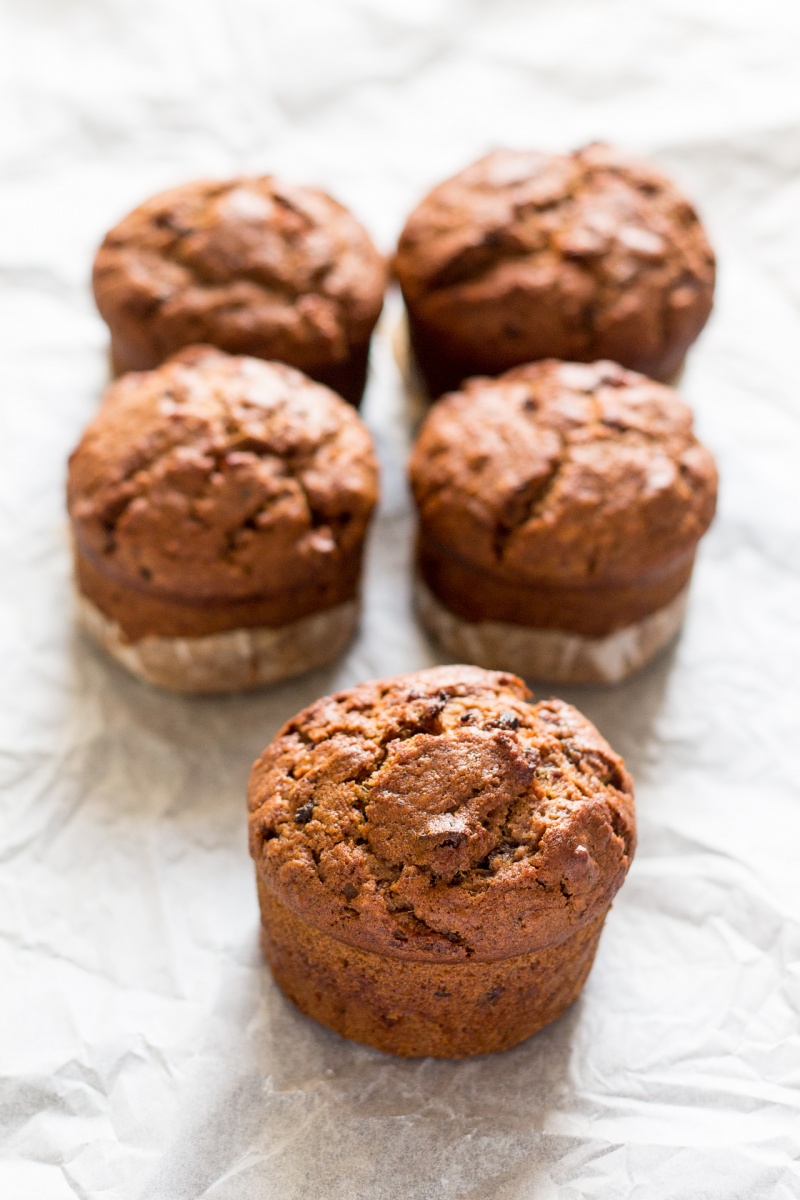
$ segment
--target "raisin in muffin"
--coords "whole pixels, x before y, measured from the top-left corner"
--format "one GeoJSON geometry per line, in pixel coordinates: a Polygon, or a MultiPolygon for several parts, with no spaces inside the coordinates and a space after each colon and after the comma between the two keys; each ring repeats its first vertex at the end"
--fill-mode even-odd
{"type": "Polygon", "coordinates": [[[459,1057],[509,1048],[561,1014],[576,999],[589,972],[609,907],[628,870],[636,841],[632,785],[622,761],[581,713],[556,699],[533,704],[520,678],[454,665],[366,684],[318,701],[286,724],[254,765],[249,786],[250,838],[261,908],[263,948],[279,986],[305,1013],[345,1036],[402,1056],[459,1057]]]}
{"type": "Polygon", "coordinates": [[[229,352],[287,362],[358,405],[365,386],[370,337],[381,310],[385,285],[385,265],[364,228],[348,210],[317,188],[289,186],[270,176],[193,182],[158,195],[138,207],[108,233],[95,258],[93,282],[97,305],[111,332],[113,361],[116,372],[154,368],[182,347],[195,343],[211,343],[229,352]]]}
{"type": "Polygon", "coordinates": [[[410,459],[410,476],[419,516],[417,602],[422,622],[454,658],[556,682],[618,682],[643,665],[676,634],[682,621],[697,545],[715,511],[717,476],[712,455],[694,438],[692,413],[672,389],[610,363],[578,364],[545,361],[514,369],[496,380],[476,378],[438,402],[426,417],[410,459]]]}
{"type": "Polygon", "coordinates": [[[715,258],[695,210],[678,189],[658,171],[599,143],[565,155],[502,150],[490,154],[432,190],[409,217],[396,250],[394,269],[405,298],[412,351],[430,396],[455,388],[469,375],[499,373],[533,360],[549,357],[588,362],[607,358],[660,380],[673,380],[711,312],[715,276],[715,258]]]}
{"type": "Polygon", "coordinates": [[[80,619],[91,636],[129,670],[152,683],[177,690],[211,692],[258,686],[325,664],[343,650],[356,626],[363,541],[377,494],[377,469],[370,435],[354,410],[334,393],[284,364],[228,355],[208,346],[185,350],[152,372],[128,374],[111,385],[101,407],[69,461],[68,504],[73,533],[80,619]]]}

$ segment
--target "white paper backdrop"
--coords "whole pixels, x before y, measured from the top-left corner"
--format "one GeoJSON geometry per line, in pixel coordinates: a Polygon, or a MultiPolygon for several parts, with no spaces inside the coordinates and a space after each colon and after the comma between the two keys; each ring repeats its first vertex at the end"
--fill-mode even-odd
{"type": "Polygon", "coordinates": [[[800,1195],[800,431],[800,8],[795,0],[131,0],[4,0],[0,9],[0,547],[0,772],[0,1103],[2,1200],[363,1200],[789,1199],[800,1195]],[[153,190],[196,176],[262,169],[325,185],[353,207],[388,250],[410,205],[428,185],[494,144],[569,147],[596,136],[661,159],[699,202],[721,260],[718,306],[682,385],[722,471],[720,514],[701,551],[687,626],[677,648],[623,688],[568,692],[626,756],[637,780],[641,850],[611,916],[585,995],[563,1020],[507,1055],[461,1063],[400,1062],[341,1040],[302,1018],[279,996],[259,958],[253,877],[245,846],[243,792],[250,763],[284,718],[327,689],[436,661],[408,613],[410,517],[402,470],[409,432],[390,342],[393,303],[380,333],[365,414],[380,443],[385,499],[372,542],[363,635],[338,668],[262,694],[212,701],[160,696],[126,678],[73,635],[62,493],[66,455],[96,406],[105,376],[105,334],[87,290],[92,251],[108,225],[153,190]]]}

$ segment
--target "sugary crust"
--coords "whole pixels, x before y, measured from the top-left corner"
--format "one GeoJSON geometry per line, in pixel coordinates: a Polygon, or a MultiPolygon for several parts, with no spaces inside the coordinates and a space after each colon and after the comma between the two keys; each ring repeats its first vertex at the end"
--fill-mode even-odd
{"type": "Polygon", "coordinates": [[[528,689],[516,676],[467,667],[441,667],[363,686],[320,700],[287,723],[254,766],[249,786],[250,846],[261,885],[301,919],[341,942],[392,958],[418,962],[488,962],[528,954],[560,942],[605,911],[626,875],[635,842],[632,784],[623,763],[589,722],[570,706],[556,700],[530,703],[528,689]]]}
{"type": "Polygon", "coordinates": [[[147,636],[135,642],[129,641],[122,629],[86,597],[78,593],[76,599],[79,623],[91,639],[134,676],[156,686],[174,691],[197,694],[211,694],[250,689],[277,682],[323,666],[332,661],[345,649],[357,625],[359,605],[355,600],[277,628],[241,628],[193,638],[147,636]]]}
{"type": "Polygon", "coordinates": [[[206,341],[228,351],[286,362],[346,392],[353,403],[360,398],[369,340],[381,310],[386,281],[385,265],[362,225],[343,207],[320,189],[289,186],[270,176],[193,182],[151,198],[128,215],[108,233],[94,260],[93,286],[99,310],[111,329],[115,363],[120,370],[153,368],[183,346],[206,341]]]}
{"type": "Polygon", "coordinates": [[[514,671],[526,678],[556,684],[616,684],[629,677],[650,661],[675,637],[683,622],[688,596],[688,587],[684,587],[667,605],[637,622],[600,637],[588,637],[580,634],[495,621],[468,622],[440,603],[421,579],[417,577],[415,591],[416,609],[422,624],[451,657],[487,668],[514,671]]]}
{"type": "Polygon", "coordinates": [[[304,1013],[346,1037],[404,1057],[430,1056],[452,1058],[500,1051],[517,1044],[560,1015],[577,998],[592,965],[605,915],[599,914],[557,945],[514,957],[494,961],[436,962],[405,961],[400,965],[396,959],[348,945],[309,925],[260,885],[263,950],[281,989],[304,1013]]]}
{"type": "Polygon", "coordinates": [[[409,312],[411,342],[432,396],[455,387],[468,375],[500,373],[517,364],[551,356],[580,362],[608,358],[660,380],[673,378],[711,311],[715,277],[715,257],[694,209],[678,189],[658,171],[605,145],[593,144],[567,155],[501,150],[488,155],[434,189],[408,218],[393,263],[409,312]]]}
{"type": "Polygon", "coordinates": [[[377,495],[377,468],[370,435],[352,408],[334,394],[283,364],[231,357],[211,348],[195,347],[153,371],[116,380],[69,462],[68,504],[79,561],[87,565],[80,586],[124,628],[129,639],[146,634],[214,632],[216,627],[160,625],[157,614],[182,609],[230,612],[231,629],[255,621],[264,609],[263,624],[284,624],[290,614],[269,609],[269,598],[307,593],[321,610],[355,596],[363,539],[377,495]],[[128,607],[106,603],[111,594],[131,600],[128,607]],[[255,603],[253,620],[241,620],[240,610],[255,603]],[[141,623],[147,599],[152,600],[149,625],[141,623]]]}
{"type": "MultiPolygon", "coordinates": [[[[474,379],[436,404],[421,428],[408,467],[420,522],[420,556],[448,554],[510,588],[641,586],[690,566],[696,544],[711,522],[716,502],[717,476],[712,455],[694,438],[691,411],[671,389],[609,363],[580,364],[545,361],[512,370],[498,380],[474,379]]],[[[488,602],[486,611],[469,614],[473,619],[509,619],[488,602]]],[[[655,592],[653,607],[660,607],[673,597],[655,592]]],[[[482,596],[480,575],[473,586],[476,598],[482,596]]],[[[687,580],[677,578],[674,595],[687,580]]]]}

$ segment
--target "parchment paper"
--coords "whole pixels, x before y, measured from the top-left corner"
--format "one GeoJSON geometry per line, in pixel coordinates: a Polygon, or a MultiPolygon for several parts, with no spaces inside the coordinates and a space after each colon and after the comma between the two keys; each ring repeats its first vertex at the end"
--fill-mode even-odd
{"type": "Polygon", "coordinates": [[[0,12],[0,377],[1,701],[0,920],[0,1196],[5,1200],[136,1198],[143,1200],[439,1200],[574,1200],[578,1198],[785,1200],[800,1195],[800,807],[798,754],[800,435],[800,9],[794,0],[530,0],[293,0],[4,0],[0,12]],[[611,916],[584,998],[559,1022],[509,1054],[462,1063],[398,1061],[343,1041],[300,1016],[278,994],[257,953],[257,911],[244,831],[244,787],[251,761],[286,717],[327,689],[437,661],[409,614],[411,516],[402,472],[410,428],[390,343],[396,300],[382,323],[365,413],[381,448],[385,496],[370,550],[364,631],[338,668],[262,694],[211,701],[162,696],[127,678],[73,634],[62,495],[66,456],[96,406],[106,375],[106,334],[88,295],[91,254],[106,228],[148,193],[188,178],[262,169],[325,185],[355,209],[388,251],[409,207],[426,187],[494,144],[570,147],[598,136],[659,159],[699,202],[720,257],[719,303],[682,382],[723,475],[719,516],[701,551],[684,634],[674,650],[621,688],[567,692],[626,756],[638,784],[641,849],[611,916]]]}

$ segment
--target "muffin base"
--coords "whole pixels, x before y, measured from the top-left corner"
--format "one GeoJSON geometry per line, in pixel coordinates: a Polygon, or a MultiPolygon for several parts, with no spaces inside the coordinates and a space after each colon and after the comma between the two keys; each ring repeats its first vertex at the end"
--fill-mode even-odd
{"type": "MultiPolygon", "coordinates": [[[[342,362],[334,362],[323,365],[312,365],[296,360],[289,364],[334,391],[355,407],[359,408],[366,386],[368,373],[370,342],[363,345],[352,347],[348,358],[342,362]]],[[[112,376],[118,376],[135,371],[146,371],[154,369],[180,350],[188,347],[176,347],[161,351],[155,346],[145,350],[130,343],[112,332],[109,353],[112,376]]],[[[219,347],[229,353],[247,355],[271,361],[277,358],[267,342],[261,345],[256,342],[249,342],[242,346],[223,345],[219,347]]],[[[202,340],[203,344],[219,344],[207,335],[202,340]]]]}
{"type": "Polygon", "coordinates": [[[352,600],[279,627],[239,628],[197,637],[161,637],[150,635],[135,641],[128,640],[119,624],[105,614],[85,596],[77,592],[77,620],[89,637],[134,676],[158,687],[185,693],[210,694],[251,689],[290,678],[327,664],[343,653],[355,630],[359,614],[359,601],[352,600]]]}
{"type": "MultiPolygon", "coordinates": [[[[524,365],[523,361],[505,366],[495,371],[477,370],[474,366],[459,359],[450,358],[440,349],[428,355],[428,370],[423,367],[420,354],[415,350],[410,332],[408,316],[404,315],[397,323],[392,334],[392,344],[394,356],[402,377],[411,412],[411,418],[415,426],[420,424],[431,404],[442,395],[458,389],[467,378],[478,376],[497,376],[516,366],[524,365]]],[[[670,365],[666,372],[650,375],[650,377],[671,386],[676,386],[684,372],[686,360],[685,354],[675,366],[670,365]]],[[[650,374],[638,367],[628,367],[644,374],[650,374]]]]}
{"type": "Polygon", "coordinates": [[[458,1058],[509,1049],[558,1017],[577,999],[592,965],[606,913],[596,916],[561,942],[524,955],[491,961],[438,962],[406,960],[353,947],[311,926],[277,899],[258,879],[263,951],[279,987],[306,1015],[347,1038],[402,1057],[458,1058]]]}
{"type": "Polygon", "coordinates": [[[455,659],[491,669],[512,671],[526,678],[561,684],[597,683],[610,684],[621,682],[640,669],[671,641],[680,629],[685,613],[689,589],[688,584],[666,605],[636,622],[601,637],[592,637],[558,630],[537,628],[490,620],[471,622],[456,615],[436,598],[418,574],[415,581],[415,607],[422,625],[455,659]]]}

